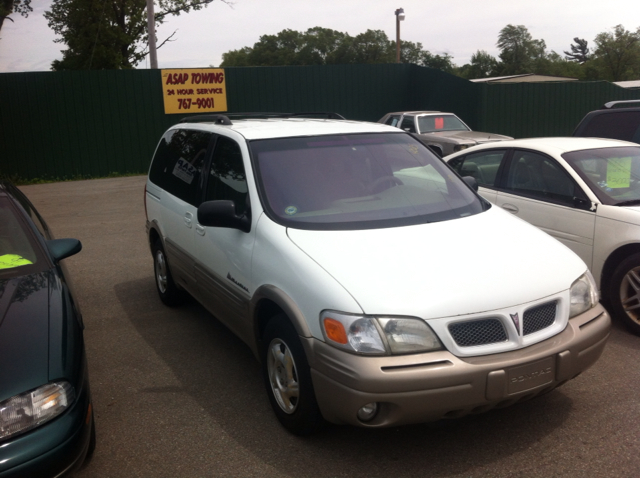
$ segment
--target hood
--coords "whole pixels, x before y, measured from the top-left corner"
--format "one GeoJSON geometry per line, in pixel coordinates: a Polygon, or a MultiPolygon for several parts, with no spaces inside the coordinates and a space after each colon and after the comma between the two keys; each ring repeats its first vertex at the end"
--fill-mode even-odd
{"type": "Polygon", "coordinates": [[[545,233],[493,206],[483,213],[466,218],[407,227],[353,231],[328,231],[288,230],[289,238],[338,281],[354,298],[366,313],[418,316],[427,319],[477,313],[519,305],[569,289],[571,284],[588,269],[583,261],[566,247],[545,233]]]}
{"type": "Polygon", "coordinates": [[[497,134],[487,133],[476,131],[440,131],[442,132],[423,133],[427,135],[433,135],[441,137],[445,137],[457,140],[463,143],[471,142],[475,142],[479,144],[490,142],[514,139],[511,137],[497,134]]]}
{"type": "Polygon", "coordinates": [[[48,379],[49,333],[49,272],[41,272],[9,279],[0,279],[0,401],[47,383],[48,379]]]}

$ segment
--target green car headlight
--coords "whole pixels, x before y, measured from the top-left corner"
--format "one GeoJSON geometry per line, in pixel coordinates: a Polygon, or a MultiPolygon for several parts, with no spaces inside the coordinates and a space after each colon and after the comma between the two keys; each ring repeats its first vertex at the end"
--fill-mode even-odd
{"type": "Polygon", "coordinates": [[[62,381],[48,384],[31,391],[10,398],[0,403],[0,439],[19,434],[35,428],[51,420],[65,411],[75,401],[75,392],[70,383],[62,381]]]}

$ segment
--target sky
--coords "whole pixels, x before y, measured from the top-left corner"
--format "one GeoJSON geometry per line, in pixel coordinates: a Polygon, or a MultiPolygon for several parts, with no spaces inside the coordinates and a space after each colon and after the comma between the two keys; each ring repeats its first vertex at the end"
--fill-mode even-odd
{"type": "MultiPolygon", "coordinates": [[[[526,26],[533,38],[545,40],[548,49],[561,54],[570,47],[574,37],[586,38],[592,48],[595,36],[620,24],[634,32],[640,25],[640,10],[636,1],[628,0],[591,1],[577,0],[438,0],[234,0],[231,6],[215,0],[208,7],[200,11],[169,18],[157,31],[158,45],[175,31],[174,40],[158,50],[158,68],[191,68],[219,66],[224,52],[254,45],[264,34],[276,34],[285,29],[303,31],[316,26],[335,30],[355,36],[368,30],[383,30],[392,41],[396,35],[395,9],[404,8],[405,18],[400,27],[401,39],[422,44],[423,48],[434,54],[450,54],[453,58],[453,63],[460,66],[469,62],[476,50],[484,50],[497,58],[499,52],[496,46],[499,31],[508,24],[526,26]]],[[[33,12],[26,18],[13,14],[14,23],[6,20],[0,32],[0,72],[48,71],[53,60],[60,59],[64,44],[53,42],[56,38],[42,14],[50,8],[51,0],[32,0],[33,12]]],[[[136,68],[149,68],[148,59],[141,62],[136,68]]]]}

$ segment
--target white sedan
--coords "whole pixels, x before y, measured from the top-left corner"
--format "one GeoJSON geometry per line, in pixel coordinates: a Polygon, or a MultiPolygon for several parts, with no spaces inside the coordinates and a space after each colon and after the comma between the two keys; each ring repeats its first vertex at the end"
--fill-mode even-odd
{"type": "Polygon", "coordinates": [[[532,138],[476,146],[445,158],[446,162],[462,176],[472,176],[477,180],[480,194],[492,203],[537,226],[570,248],[586,262],[598,283],[603,299],[607,299],[613,316],[618,317],[635,333],[640,334],[640,148],[638,144],[615,140],[591,138],[532,138]]]}

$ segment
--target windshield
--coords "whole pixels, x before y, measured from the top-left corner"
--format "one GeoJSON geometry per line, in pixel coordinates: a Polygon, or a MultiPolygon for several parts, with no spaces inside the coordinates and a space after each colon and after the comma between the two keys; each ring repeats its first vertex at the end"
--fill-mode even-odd
{"type": "Polygon", "coordinates": [[[16,277],[41,271],[46,268],[46,264],[28,226],[17,216],[17,212],[8,198],[0,197],[0,279],[16,277]]]}
{"type": "Polygon", "coordinates": [[[397,226],[454,219],[479,213],[485,205],[444,163],[408,134],[396,133],[382,134],[378,133],[261,140],[251,142],[252,156],[257,170],[262,199],[271,218],[280,224],[303,229],[362,229],[397,226]]]}
{"type": "Polygon", "coordinates": [[[566,153],[562,155],[569,164],[582,178],[589,186],[603,204],[630,205],[636,203],[640,204],[640,147],[620,147],[618,148],[605,148],[585,150],[566,153]]]}
{"type": "Polygon", "coordinates": [[[471,131],[459,118],[454,115],[431,115],[429,116],[418,116],[418,124],[420,133],[427,133],[443,131],[471,131]]]}

